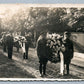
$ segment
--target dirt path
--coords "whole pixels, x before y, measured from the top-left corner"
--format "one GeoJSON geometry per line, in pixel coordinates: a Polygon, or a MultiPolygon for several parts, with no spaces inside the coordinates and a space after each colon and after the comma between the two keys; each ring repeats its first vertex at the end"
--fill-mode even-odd
{"type": "Polygon", "coordinates": [[[25,70],[20,68],[21,67],[17,66],[16,62],[13,60],[8,59],[6,56],[8,54],[5,53],[4,55],[1,49],[0,52],[0,78],[25,78],[23,77],[28,78],[36,78],[33,76],[25,70]]]}
{"type": "MultiPolygon", "coordinates": [[[[37,57],[35,49],[30,48],[29,51],[29,59],[27,60],[23,60],[22,52],[20,49],[20,53],[17,53],[14,48],[13,56],[13,60],[16,66],[19,67],[24,73],[26,71],[27,72],[26,75],[29,74],[30,74],[36,77],[37,78],[41,78],[39,73],[38,66],[39,68],[39,64],[38,57],[37,57]]],[[[63,76],[59,75],[59,71],[60,69],[59,68],[60,64],[59,63],[55,64],[50,62],[48,62],[47,67],[47,76],[44,78],[50,78],[50,79],[54,78],[55,79],[61,79],[59,78],[64,79],[83,79],[84,77],[84,73],[82,68],[78,66],[71,64],[70,67],[70,75],[68,76],[63,76]]],[[[4,53],[5,56],[7,56],[7,53],[4,53]]],[[[25,78],[25,76],[22,77],[25,78]]]]}

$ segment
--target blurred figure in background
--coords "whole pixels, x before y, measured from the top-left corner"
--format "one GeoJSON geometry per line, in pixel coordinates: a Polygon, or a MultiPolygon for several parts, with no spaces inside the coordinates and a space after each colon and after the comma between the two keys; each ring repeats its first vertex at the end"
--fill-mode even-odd
{"type": "Polygon", "coordinates": [[[28,54],[29,48],[31,44],[31,37],[32,35],[30,31],[28,34],[25,34],[25,40],[26,38],[25,45],[25,54],[23,58],[26,59],[28,59],[28,54]]]}
{"type": "Polygon", "coordinates": [[[8,58],[11,59],[12,59],[13,46],[13,41],[14,43],[13,37],[11,33],[8,33],[7,36],[7,44],[8,54],[8,58]]]}

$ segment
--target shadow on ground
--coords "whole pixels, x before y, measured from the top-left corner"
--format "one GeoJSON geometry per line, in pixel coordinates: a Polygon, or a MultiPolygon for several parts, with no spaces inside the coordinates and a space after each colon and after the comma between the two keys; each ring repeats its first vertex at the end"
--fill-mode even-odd
{"type": "Polygon", "coordinates": [[[16,66],[14,61],[10,59],[9,60],[6,56],[5,57],[1,51],[0,54],[0,78],[36,78],[27,72],[23,70],[16,66]]]}

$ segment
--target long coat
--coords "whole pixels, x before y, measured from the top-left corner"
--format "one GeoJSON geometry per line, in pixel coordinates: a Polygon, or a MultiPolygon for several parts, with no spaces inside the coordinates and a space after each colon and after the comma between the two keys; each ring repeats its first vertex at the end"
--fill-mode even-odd
{"type": "Polygon", "coordinates": [[[7,48],[9,49],[13,48],[14,40],[13,41],[13,36],[9,36],[11,35],[7,36],[7,48]]]}
{"type": "Polygon", "coordinates": [[[7,42],[8,54],[8,58],[12,59],[13,46],[13,41],[14,43],[13,38],[10,34],[8,37],[7,35],[7,42]]]}
{"type": "Polygon", "coordinates": [[[63,52],[64,56],[64,64],[69,64],[70,63],[72,58],[73,58],[73,51],[74,53],[73,46],[73,42],[69,39],[65,39],[67,40],[63,43],[65,47],[65,51],[63,52]]]}
{"type": "Polygon", "coordinates": [[[25,48],[28,52],[28,48],[30,47],[31,43],[31,37],[29,36],[25,36],[26,40],[25,44],[25,48]]]}
{"type": "Polygon", "coordinates": [[[47,42],[46,38],[42,38],[38,40],[37,43],[37,53],[39,60],[40,63],[46,63],[48,60],[48,55],[47,44],[46,46],[47,42]]]}

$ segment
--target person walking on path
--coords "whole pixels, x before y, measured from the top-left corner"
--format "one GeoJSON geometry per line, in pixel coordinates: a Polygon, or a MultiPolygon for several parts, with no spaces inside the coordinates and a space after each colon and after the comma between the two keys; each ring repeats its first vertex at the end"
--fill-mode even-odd
{"type": "Polygon", "coordinates": [[[42,77],[46,75],[46,67],[48,60],[47,48],[46,43],[47,45],[46,33],[42,33],[40,37],[38,38],[37,45],[37,53],[39,60],[40,65],[39,66],[39,70],[42,77]]]}
{"type": "Polygon", "coordinates": [[[8,58],[11,59],[12,59],[13,46],[13,41],[14,43],[12,34],[9,33],[7,36],[7,44],[8,54],[8,58]]]}
{"type": "Polygon", "coordinates": [[[26,42],[25,43],[25,55],[24,59],[28,59],[28,54],[29,48],[31,44],[32,40],[31,42],[31,37],[32,35],[29,31],[29,33],[25,35],[26,42]]]}
{"type": "Polygon", "coordinates": [[[28,54],[29,48],[31,44],[31,38],[32,34],[30,33],[27,34],[26,32],[25,37],[24,35],[21,42],[19,42],[21,46],[23,53],[23,59],[28,59],[28,54]]]}
{"type": "Polygon", "coordinates": [[[68,32],[64,32],[63,41],[63,43],[65,47],[65,51],[63,52],[64,58],[64,64],[65,72],[68,76],[69,74],[69,66],[71,62],[71,60],[73,57],[73,51],[74,53],[73,47],[73,43],[70,39],[70,33],[68,32]]]}

